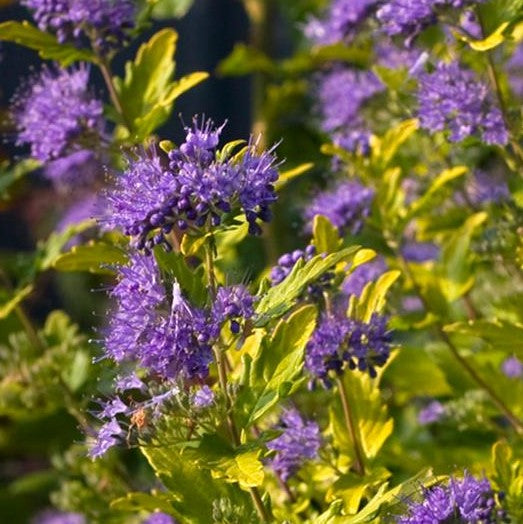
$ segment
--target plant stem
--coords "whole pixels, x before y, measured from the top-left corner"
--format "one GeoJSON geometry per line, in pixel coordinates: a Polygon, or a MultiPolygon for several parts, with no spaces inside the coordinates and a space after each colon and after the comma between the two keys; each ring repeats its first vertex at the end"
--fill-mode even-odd
{"type": "Polygon", "coordinates": [[[344,414],[345,422],[353,443],[355,454],[355,459],[354,468],[357,474],[363,476],[365,475],[364,455],[359,436],[359,431],[356,425],[348,397],[348,392],[343,381],[343,377],[338,377],[336,381],[337,381],[338,390],[342,404],[344,414]]]}
{"type": "MultiPolygon", "coordinates": [[[[458,349],[445,331],[442,324],[439,321],[436,326],[437,331],[440,337],[449,348],[453,356],[469,375],[471,379],[489,395],[492,401],[506,417],[516,432],[521,435],[523,434],[523,424],[515,414],[510,409],[490,385],[483,379],[466,359],[461,356],[458,349]]],[[[411,281],[415,289],[427,312],[432,312],[429,301],[425,297],[421,288],[415,279],[413,274],[406,260],[402,257],[400,253],[396,252],[396,255],[401,264],[404,271],[411,281]]]]}
{"type": "MultiPolygon", "coordinates": [[[[509,134],[509,140],[512,147],[521,166],[523,162],[523,150],[514,135],[513,128],[511,124],[506,103],[503,95],[499,78],[495,65],[491,50],[487,50],[485,53],[487,61],[487,68],[490,80],[498,101],[499,107],[501,111],[505,125],[509,134]]],[[[487,38],[486,30],[484,20],[479,6],[476,10],[476,14],[481,28],[482,38],[487,38]]]]}
{"type": "MultiPolygon", "coordinates": [[[[232,404],[227,385],[227,373],[225,356],[219,344],[213,345],[213,351],[216,363],[220,387],[226,403],[226,414],[227,425],[233,445],[237,448],[241,443],[239,433],[232,414],[232,404]]],[[[206,242],[204,247],[205,257],[204,261],[208,279],[209,292],[213,300],[215,298],[217,287],[214,266],[214,240],[211,235],[210,241],[206,242]]],[[[271,522],[271,516],[263,503],[260,493],[256,487],[251,487],[249,490],[251,498],[262,521],[265,522],[271,522]]]]}
{"type": "Polygon", "coordinates": [[[108,90],[111,101],[122,120],[122,121],[129,132],[131,132],[132,127],[126,116],[119,96],[114,83],[111,72],[109,63],[105,57],[101,54],[98,54],[98,64],[108,90]]]}

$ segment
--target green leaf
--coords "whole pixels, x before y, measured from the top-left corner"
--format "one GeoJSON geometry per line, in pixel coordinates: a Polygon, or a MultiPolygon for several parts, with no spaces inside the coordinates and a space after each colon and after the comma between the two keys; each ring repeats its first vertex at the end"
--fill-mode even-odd
{"type": "Polygon", "coordinates": [[[523,522],[523,468],[521,464],[521,460],[515,460],[512,449],[506,442],[500,441],[495,444],[492,449],[492,463],[494,471],[492,479],[497,489],[504,492],[503,506],[507,509],[512,522],[523,522]]]}
{"type": "Polygon", "coordinates": [[[315,165],[312,163],[304,163],[294,168],[280,173],[279,179],[276,181],[275,186],[276,190],[280,190],[292,180],[311,170],[315,165]]]}
{"type": "Polygon", "coordinates": [[[235,482],[239,483],[240,487],[245,490],[262,485],[265,477],[263,464],[259,458],[261,449],[238,453],[230,458],[223,459],[216,465],[212,469],[214,478],[224,478],[226,482],[235,482]]]}
{"type": "Polygon", "coordinates": [[[207,298],[207,292],[204,279],[204,270],[202,265],[195,269],[190,268],[182,254],[175,251],[167,252],[160,246],[154,247],[154,255],[161,270],[177,280],[186,296],[192,301],[200,306],[204,305],[207,298]]]}
{"type": "Polygon", "coordinates": [[[313,242],[316,247],[317,253],[330,253],[334,252],[339,248],[341,241],[337,228],[330,222],[328,218],[322,215],[315,215],[313,223],[313,242]]]}
{"type": "Polygon", "coordinates": [[[55,60],[65,67],[76,61],[97,62],[97,58],[91,51],[84,49],[80,49],[70,44],[60,44],[54,36],[48,33],[41,31],[27,21],[20,22],[10,21],[0,23],[0,40],[13,42],[37,51],[43,59],[55,60]]]}
{"type": "Polygon", "coordinates": [[[154,511],[159,510],[168,514],[172,514],[173,509],[168,495],[160,492],[159,493],[151,494],[140,492],[132,492],[123,497],[116,499],[111,502],[111,508],[118,511],[123,511],[136,513],[142,511],[154,512],[154,511]]]}
{"type": "Polygon", "coordinates": [[[439,280],[441,289],[448,301],[453,301],[462,296],[473,286],[474,280],[474,274],[471,270],[471,257],[469,249],[472,238],[478,227],[486,221],[489,216],[484,211],[471,216],[465,221],[464,225],[455,232],[451,236],[443,246],[442,259],[439,268],[439,280]]]}
{"type": "Polygon", "coordinates": [[[271,339],[260,345],[251,365],[249,398],[252,405],[248,419],[248,424],[252,424],[264,414],[282,398],[288,395],[292,389],[295,380],[301,372],[303,365],[306,345],[315,327],[317,312],[316,307],[312,305],[305,305],[296,311],[286,319],[282,319],[278,324],[271,339]]]}
{"type": "Polygon", "coordinates": [[[213,522],[213,504],[215,500],[222,498],[229,498],[233,505],[242,509],[244,514],[249,515],[252,511],[252,506],[246,493],[230,484],[213,479],[210,471],[200,467],[193,461],[188,453],[183,453],[175,447],[163,444],[162,446],[140,447],[141,450],[160,479],[171,497],[172,512],[184,523],[197,524],[213,522]]]}
{"type": "Polygon", "coordinates": [[[40,242],[38,244],[38,252],[36,270],[39,271],[44,271],[52,268],[55,262],[62,254],[62,250],[73,238],[89,229],[95,225],[94,220],[85,220],[83,222],[69,226],[59,233],[52,233],[46,241],[40,242]]]}
{"type": "Polygon", "coordinates": [[[12,167],[5,170],[2,165],[2,170],[0,173],[0,199],[7,199],[9,195],[8,189],[19,180],[36,169],[40,166],[40,162],[33,159],[26,159],[21,161],[12,167]]]}
{"type": "Polygon", "coordinates": [[[189,11],[195,0],[148,0],[148,3],[153,4],[152,17],[160,20],[174,18],[182,18],[189,11]]]}
{"type": "Polygon", "coordinates": [[[270,288],[257,305],[256,310],[258,318],[255,324],[258,327],[266,325],[272,318],[281,316],[293,306],[295,300],[309,284],[315,281],[322,275],[340,262],[350,262],[351,260],[359,250],[359,246],[353,246],[325,256],[317,255],[305,264],[303,260],[298,261],[289,275],[279,284],[270,288]]]}
{"type": "Polygon", "coordinates": [[[434,180],[423,196],[419,199],[413,202],[408,210],[406,219],[407,221],[418,215],[422,212],[428,209],[433,209],[437,204],[435,198],[448,183],[462,176],[468,172],[468,168],[465,166],[458,166],[444,170],[440,175],[438,175],[434,180]]]}
{"type": "Polygon", "coordinates": [[[363,476],[350,472],[342,476],[333,484],[329,488],[327,492],[326,499],[328,501],[342,498],[345,504],[345,510],[350,514],[355,514],[359,508],[363,497],[370,487],[376,484],[385,481],[391,474],[384,468],[378,468],[363,476]]]}
{"type": "Polygon", "coordinates": [[[457,32],[457,36],[468,43],[473,50],[483,52],[488,51],[498,46],[504,42],[505,38],[504,34],[507,29],[509,25],[509,22],[504,22],[499,25],[497,29],[492,32],[489,36],[483,39],[478,40],[469,38],[468,36],[461,33],[462,32],[457,32]]]}
{"type": "Polygon", "coordinates": [[[393,506],[400,504],[404,504],[404,500],[408,500],[422,489],[422,486],[427,487],[436,482],[437,480],[432,474],[431,469],[425,469],[410,479],[387,491],[388,484],[383,484],[376,494],[357,515],[336,521],[345,524],[360,524],[373,522],[381,515],[386,516],[393,506]]]}
{"type": "Polygon", "coordinates": [[[53,261],[53,268],[59,271],[84,271],[101,274],[111,274],[115,271],[111,266],[126,264],[127,258],[124,252],[119,248],[113,245],[103,242],[96,242],[92,241],[87,244],[74,246],[70,251],[59,256],[53,261]]]}
{"type": "Polygon", "coordinates": [[[250,74],[257,72],[270,73],[274,71],[275,65],[268,56],[251,46],[241,43],[237,43],[230,54],[220,62],[217,68],[217,74],[225,76],[240,76],[250,74]]]}
{"type": "Polygon", "coordinates": [[[459,322],[444,326],[445,331],[451,333],[458,333],[476,337],[482,339],[496,349],[510,354],[514,354],[523,359],[523,325],[502,320],[496,319],[491,320],[482,319],[478,320],[471,320],[467,322],[459,322]]]}
{"type": "Polygon", "coordinates": [[[10,294],[0,303],[0,320],[8,317],[17,306],[30,295],[33,290],[33,285],[29,285],[17,290],[10,294]]]}
{"type": "Polygon", "coordinates": [[[372,147],[371,160],[373,165],[380,170],[388,166],[401,146],[419,127],[419,123],[417,119],[411,119],[400,123],[399,125],[387,131],[385,135],[381,138],[373,136],[371,145],[372,147]]]}
{"type": "Polygon", "coordinates": [[[404,404],[414,398],[422,396],[433,397],[450,395],[452,390],[446,379],[445,375],[436,362],[432,360],[428,353],[421,347],[415,347],[403,346],[394,360],[386,367],[386,374],[387,378],[394,386],[394,397],[396,402],[400,404],[404,404]],[[415,373],[410,372],[415,369],[415,373]]]}
{"type": "Polygon", "coordinates": [[[385,298],[388,291],[402,273],[397,270],[392,270],[387,272],[380,276],[376,282],[372,282],[366,285],[358,299],[354,298],[349,305],[348,315],[364,322],[369,322],[373,313],[380,313],[383,309],[385,305],[385,298]]]}
{"type": "MultiPolygon", "coordinates": [[[[369,375],[355,370],[345,373],[343,377],[357,430],[364,454],[367,459],[374,458],[392,432],[394,424],[393,419],[388,416],[386,405],[381,396],[378,379],[371,379],[369,375]]],[[[337,398],[330,411],[330,429],[335,438],[335,442],[345,454],[354,460],[354,447],[345,425],[341,401],[337,398]]]]}
{"type": "Polygon", "coordinates": [[[130,124],[132,133],[140,139],[145,137],[164,122],[170,114],[175,99],[183,93],[207,77],[207,73],[194,73],[183,78],[178,81],[173,81],[175,67],[174,56],[178,36],[174,30],[168,28],[160,31],[153,35],[149,41],[141,45],[134,60],[126,63],[124,79],[114,78],[115,85],[120,98],[125,119],[130,124]]]}

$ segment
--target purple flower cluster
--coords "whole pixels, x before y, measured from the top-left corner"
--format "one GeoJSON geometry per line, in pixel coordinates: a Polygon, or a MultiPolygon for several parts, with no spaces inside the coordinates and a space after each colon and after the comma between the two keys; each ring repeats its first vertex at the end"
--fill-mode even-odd
{"type": "Polygon", "coordinates": [[[254,316],[253,301],[253,297],[243,285],[237,285],[236,286],[220,287],[217,292],[213,307],[212,313],[213,321],[220,325],[227,320],[230,321],[230,328],[233,333],[239,333],[240,329],[239,319],[249,319],[254,316]]]}
{"type": "Polygon", "coordinates": [[[60,190],[66,191],[70,188],[79,188],[91,186],[96,180],[101,178],[103,170],[100,160],[94,152],[86,149],[80,149],[64,157],[52,161],[45,166],[44,171],[45,176],[60,190]]]}
{"type": "Polygon", "coordinates": [[[282,434],[275,439],[268,442],[267,445],[268,449],[276,451],[275,457],[270,460],[270,464],[284,482],[291,477],[300,469],[307,460],[312,460],[318,457],[318,453],[321,446],[321,435],[319,427],[316,422],[304,420],[296,409],[290,409],[283,412],[280,422],[275,429],[282,429],[282,434]]]}
{"type": "Polygon", "coordinates": [[[378,0],[332,0],[325,12],[320,18],[312,17],[308,22],[305,28],[305,35],[314,43],[320,45],[326,45],[333,44],[344,41],[346,42],[352,40],[358,28],[369,16],[373,12],[378,0]]]}
{"type": "Polygon", "coordinates": [[[170,515],[166,513],[162,512],[155,512],[150,515],[147,519],[143,521],[143,524],[175,524],[177,521],[170,515]]]}
{"type": "Polygon", "coordinates": [[[424,501],[417,503],[409,503],[408,514],[397,519],[398,524],[445,523],[451,521],[473,523],[493,524],[503,517],[504,512],[497,507],[494,493],[488,480],[484,478],[479,480],[466,473],[463,479],[451,478],[447,486],[438,486],[424,490],[424,501]]]}
{"type": "Polygon", "coordinates": [[[214,400],[214,392],[207,385],[203,385],[200,389],[196,391],[192,398],[192,405],[197,408],[204,408],[208,407],[213,404],[214,400]]]}
{"type": "Polygon", "coordinates": [[[131,256],[129,265],[121,267],[119,271],[119,281],[110,294],[117,301],[117,307],[112,315],[105,338],[105,348],[107,355],[117,362],[132,361],[164,378],[206,378],[212,353],[210,343],[215,330],[203,311],[190,305],[182,295],[179,285],[175,282],[169,295],[164,288],[153,258],[144,255],[136,254],[131,256]]]}
{"type": "Polygon", "coordinates": [[[513,54],[510,59],[507,63],[507,71],[510,85],[515,94],[519,97],[523,97],[523,45],[519,44],[516,48],[513,54]]]}
{"type": "Polygon", "coordinates": [[[353,129],[346,131],[341,131],[334,134],[332,138],[335,145],[349,152],[364,156],[369,156],[371,148],[370,143],[371,133],[364,129],[353,129]]]}
{"type": "Polygon", "coordinates": [[[433,72],[420,74],[418,95],[419,109],[419,117],[421,126],[433,133],[448,129],[450,133],[450,141],[458,142],[472,135],[480,137],[487,144],[505,145],[508,140],[508,134],[501,111],[494,102],[488,86],[478,80],[473,72],[462,68],[455,62],[448,64],[440,61],[433,72]]]}
{"type": "Polygon", "coordinates": [[[509,378],[516,379],[523,378],[523,364],[516,356],[507,357],[503,362],[501,366],[502,372],[509,378]]]}
{"type": "Polygon", "coordinates": [[[402,255],[406,260],[411,262],[422,263],[435,260],[439,257],[440,251],[439,247],[435,244],[430,242],[406,242],[401,248],[402,255]]]}
{"type": "Polygon", "coordinates": [[[508,200],[510,197],[510,191],[506,180],[502,173],[494,172],[476,171],[473,177],[468,179],[465,186],[465,190],[468,200],[475,205],[482,205],[488,203],[494,203],[498,204],[508,200]]]}
{"type": "Polygon", "coordinates": [[[40,513],[32,520],[32,524],[85,524],[86,520],[85,516],[79,513],[68,512],[64,512],[53,510],[47,510],[40,513]]]}
{"type": "Polygon", "coordinates": [[[433,400],[418,413],[418,422],[423,425],[428,425],[440,421],[446,414],[446,409],[439,401],[433,400]]]}
{"type": "Polygon", "coordinates": [[[319,109],[321,117],[321,126],[324,131],[329,133],[339,130],[353,129],[358,123],[358,113],[362,105],[376,94],[383,91],[384,87],[375,74],[369,71],[362,71],[346,68],[338,67],[320,77],[318,87],[319,109]]]}
{"type": "Polygon", "coordinates": [[[356,181],[349,181],[340,183],[332,189],[318,194],[305,209],[304,214],[308,230],[312,229],[312,221],[316,215],[323,215],[327,217],[333,225],[337,227],[340,233],[349,232],[353,234],[357,233],[361,228],[365,219],[369,216],[371,206],[374,196],[374,191],[370,188],[364,186],[356,181]]]}
{"type": "Polygon", "coordinates": [[[106,195],[108,206],[106,221],[109,227],[121,228],[125,234],[133,238],[132,243],[137,249],[148,251],[156,244],[168,245],[165,235],[175,227],[184,232],[189,226],[204,227],[207,223],[214,227],[220,224],[222,214],[229,212],[236,206],[242,209],[248,222],[250,234],[259,234],[261,230],[257,220],[267,221],[271,219],[270,206],[276,199],[274,184],[278,177],[273,149],[257,154],[255,143],[251,141],[241,155],[231,158],[216,151],[223,126],[216,129],[210,120],[199,125],[195,118],[193,128],[186,128],[186,140],[179,148],[170,152],[168,162],[155,151],[142,152],[129,159],[127,170],[120,176],[106,195]]]}
{"type": "Polygon", "coordinates": [[[376,259],[357,267],[347,276],[342,284],[341,289],[344,294],[348,296],[354,295],[359,298],[365,286],[370,282],[374,281],[385,272],[387,268],[384,260],[380,257],[376,258],[376,259]]]}
{"type": "Polygon", "coordinates": [[[324,314],[317,326],[307,346],[305,362],[305,366],[312,375],[323,383],[326,387],[330,387],[329,374],[330,370],[340,375],[346,363],[350,369],[357,369],[368,372],[373,379],[377,374],[375,368],[384,366],[390,355],[392,338],[391,333],[387,328],[387,318],[374,313],[368,323],[334,314],[324,314]]]}
{"type": "Polygon", "coordinates": [[[94,39],[94,45],[99,48],[105,48],[121,43],[125,36],[125,30],[133,27],[136,10],[135,2],[131,0],[22,0],[22,4],[31,10],[39,28],[44,31],[49,31],[56,34],[59,42],[74,41],[79,44],[88,37],[94,39]]]}
{"type": "Polygon", "coordinates": [[[408,42],[426,27],[437,22],[438,9],[449,8],[456,9],[481,3],[484,0],[386,0],[377,11],[377,19],[382,24],[382,28],[384,32],[391,36],[402,34],[409,38],[408,42]]]}
{"type": "Polygon", "coordinates": [[[290,253],[286,253],[279,258],[277,264],[271,269],[270,278],[273,285],[276,285],[283,281],[290,273],[295,265],[300,260],[308,261],[317,253],[314,245],[310,245],[304,250],[296,250],[290,253]]]}
{"type": "Polygon", "coordinates": [[[74,69],[64,70],[43,69],[39,76],[31,81],[29,88],[17,94],[13,106],[13,117],[18,133],[16,145],[30,145],[32,157],[43,162],[54,160],[72,155],[67,164],[55,164],[50,167],[49,176],[54,180],[71,175],[71,165],[78,166],[79,156],[85,157],[89,153],[80,145],[83,143],[98,142],[104,126],[102,102],[94,98],[88,90],[89,68],[79,67],[74,69]]]}

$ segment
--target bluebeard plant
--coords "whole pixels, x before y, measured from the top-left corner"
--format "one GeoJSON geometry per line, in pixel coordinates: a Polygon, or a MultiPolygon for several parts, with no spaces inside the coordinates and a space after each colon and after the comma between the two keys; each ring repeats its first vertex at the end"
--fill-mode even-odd
{"type": "Polygon", "coordinates": [[[377,18],[381,25],[382,30],[391,36],[400,35],[407,37],[407,43],[420,32],[428,26],[434,24],[438,21],[438,14],[443,8],[453,9],[457,9],[482,3],[483,0],[385,0],[377,11],[377,18]]]}
{"type": "Polygon", "coordinates": [[[166,513],[158,511],[151,514],[147,519],[143,521],[143,524],[176,524],[177,521],[170,515],[166,513]]]}
{"type": "Polygon", "coordinates": [[[488,480],[484,478],[478,479],[466,473],[462,479],[452,477],[446,486],[437,486],[424,490],[423,501],[409,503],[408,513],[397,520],[399,524],[445,523],[451,521],[466,523],[475,523],[494,524],[504,518],[503,512],[497,505],[494,492],[488,480]]]}
{"type": "Polygon", "coordinates": [[[495,103],[491,92],[488,86],[480,81],[472,71],[463,68],[456,62],[449,63],[439,62],[433,72],[419,74],[419,89],[417,94],[419,106],[418,112],[421,126],[433,133],[448,130],[450,134],[449,139],[453,142],[459,142],[470,136],[476,136],[487,144],[504,145],[508,143],[508,134],[500,108],[495,103]]]}
{"type": "Polygon", "coordinates": [[[429,242],[405,242],[401,248],[402,255],[407,261],[421,263],[432,261],[438,258],[440,250],[436,244],[429,242]]]}
{"type": "Polygon", "coordinates": [[[354,295],[354,296],[359,297],[367,284],[374,281],[386,271],[387,267],[385,261],[380,256],[378,258],[355,268],[344,280],[341,287],[342,293],[348,296],[354,295]]]}
{"type": "MultiPolygon", "coordinates": [[[[89,71],[88,67],[78,67],[73,69],[63,70],[44,68],[39,75],[29,81],[28,87],[22,90],[16,95],[12,112],[17,131],[17,145],[30,145],[32,157],[44,163],[72,155],[68,160],[69,164],[79,162],[79,155],[85,161],[91,161],[90,154],[84,147],[94,143],[98,143],[104,130],[103,109],[102,102],[93,96],[88,87],[89,71]]],[[[54,164],[48,173],[54,181],[70,176],[71,169],[65,169],[63,164],[54,164]]],[[[91,176],[90,169],[87,176],[91,176]]]]}
{"type": "Polygon", "coordinates": [[[73,512],[61,512],[53,510],[47,510],[37,515],[31,522],[31,524],[86,524],[86,520],[85,516],[79,513],[73,512]]]}
{"type": "Polygon", "coordinates": [[[388,318],[374,313],[368,323],[333,313],[324,313],[307,345],[306,351],[305,366],[314,379],[323,383],[327,387],[331,386],[329,376],[331,371],[339,375],[347,364],[350,370],[357,369],[363,372],[368,372],[372,378],[377,376],[376,367],[382,367],[387,361],[390,355],[392,340],[391,332],[387,328],[388,318]]]}
{"type": "Polygon", "coordinates": [[[152,257],[137,254],[131,256],[129,265],[119,268],[119,281],[110,294],[116,302],[116,308],[112,315],[105,337],[105,350],[108,356],[117,362],[128,361],[135,361],[142,367],[165,378],[206,378],[211,357],[211,340],[216,334],[216,326],[209,322],[204,311],[189,304],[183,296],[179,285],[175,282],[169,292],[164,288],[159,271],[152,257]]]}
{"type": "Polygon", "coordinates": [[[369,16],[373,11],[379,0],[333,0],[328,6],[324,13],[319,18],[313,17],[310,18],[305,28],[305,35],[314,43],[320,45],[325,45],[334,44],[339,42],[352,40],[360,26],[369,16]]]}
{"type": "Polygon", "coordinates": [[[217,148],[222,127],[216,129],[210,120],[199,125],[195,118],[193,128],[186,128],[186,140],[179,148],[171,151],[168,159],[162,158],[155,149],[139,152],[129,158],[127,169],[118,177],[106,196],[108,209],[105,219],[107,227],[118,228],[131,237],[133,246],[148,251],[157,243],[169,247],[166,236],[175,228],[183,232],[190,227],[201,228],[205,226],[216,227],[221,223],[223,215],[238,207],[244,212],[251,234],[259,234],[261,230],[258,221],[269,221],[271,217],[270,206],[276,199],[274,184],[278,178],[273,149],[257,153],[255,141],[251,140],[239,157],[230,157],[218,154],[217,148]]]}
{"type": "Polygon", "coordinates": [[[514,379],[523,378],[523,364],[516,356],[512,356],[505,359],[502,363],[501,368],[503,373],[509,378],[514,379]]]}
{"type": "Polygon", "coordinates": [[[446,409],[439,401],[433,400],[418,413],[418,422],[423,425],[428,425],[440,421],[446,414],[446,409]]]}
{"type": "Polygon", "coordinates": [[[298,471],[307,461],[312,460],[318,457],[318,453],[322,443],[320,429],[316,422],[305,420],[296,408],[283,411],[279,424],[274,428],[282,431],[281,435],[267,443],[267,448],[276,452],[274,457],[268,461],[270,465],[283,481],[286,481],[298,472],[298,471]]]}
{"type": "Polygon", "coordinates": [[[287,253],[279,257],[277,264],[271,269],[270,278],[273,285],[279,284],[281,282],[289,275],[296,263],[300,260],[309,261],[316,253],[315,246],[310,245],[304,250],[295,250],[291,253],[287,253]]]}
{"type": "Polygon", "coordinates": [[[125,31],[134,27],[134,20],[137,10],[137,6],[133,0],[22,0],[22,4],[31,10],[39,28],[43,31],[55,33],[59,42],[72,41],[82,45],[86,39],[90,39],[95,47],[102,49],[121,44],[125,37],[125,31]]]}
{"type": "Polygon", "coordinates": [[[332,71],[322,74],[319,78],[317,94],[319,101],[318,109],[320,114],[322,130],[329,133],[341,130],[351,130],[357,122],[358,112],[365,102],[384,89],[383,85],[373,72],[367,71],[361,71],[344,67],[336,67],[332,71]]]}
{"type": "Polygon", "coordinates": [[[316,215],[323,215],[327,217],[334,226],[336,226],[341,233],[349,232],[354,234],[360,230],[365,220],[369,215],[374,196],[374,191],[370,188],[364,186],[356,181],[349,181],[339,183],[332,189],[319,193],[304,210],[304,217],[309,231],[312,227],[312,221],[316,215]]]}

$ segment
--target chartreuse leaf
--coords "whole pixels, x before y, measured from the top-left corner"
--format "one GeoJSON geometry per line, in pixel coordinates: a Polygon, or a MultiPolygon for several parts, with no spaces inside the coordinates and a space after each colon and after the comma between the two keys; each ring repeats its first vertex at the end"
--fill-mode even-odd
{"type": "Polygon", "coordinates": [[[382,137],[372,136],[371,141],[372,150],[371,157],[371,163],[377,168],[382,169],[389,164],[401,146],[419,127],[419,123],[417,119],[411,119],[403,122],[391,129],[382,137]]]}
{"type": "Polygon", "coordinates": [[[156,19],[164,19],[181,18],[187,13],[193,4],[195,0],[147,0],[147,2],[153,6],[152,13],[152,17],[156,19]]]}
{"type": "Polygon", "coordinates": [[[473,286],[474,280],[474,275],[471,269],[471,257],[469,249],[472,238],[478,228],[487,219],[488,215],[484,212],[480,212],[470,216],[460,228],[456,232],[452,234],[443,247],[442,258],[439,268],[439,280],[441,289],[448,301],[453,301],[462,296],[473,286]]]}
{"type": "Polygon", "coordinates": [[[364,507],[356,516],[342,518],[332,521],[333,524],[360,524],[374,522],[381,515],[387,515],[392,507],[399,504],[403,504],[405,500],[408,500],[422,489],[422,487],[427,487],[435,483],[438,479],[433,476],[431,469],[425,469],[410,479],[391,489],[387,490],[388,484],[386,483],[382,485],[376,494],[364,507]]]}
{"type": "Polygon", "coordinates": [[[385,305],[385,298],[387,293],[390,288],[396,281],[399,277],[401,273],[397,270],[393,270],[387,272],[380,276],[376,282],[372,282],[366,285],[359,298],[352,296],[349,303],[348,316],[361,320],[364,322],[369,322],[373,313],[380,313],[383,309],[385,305]]]}
{"type": "Polygon", "coordinates": [[[471,320],[467,322],[460,322],[451,324],[444,327],[445,331],[452,333],[458,333],[476,337],[482,339],[496,349],[509,353],[515,353],[519,358],[523,358],[523,325],[502,320],[496,319],[491,320],[482,319],[478,320],[471,320]]]}
{"type": "Polygon", "coordinates": [[[53,261],[53,268],[59,271],[84,271],[101,274],[110,274],[114,272],[114,266],[126,263],[127,259],[125,252],[116,246],[103,242],[96,242],[92,241],[86,244],[74,246],[70,251],[59,256],[53,261]]]}
{"type": "MultiPolygon", "coordinates": [[[[29,285],[17,290],[10,293],[5,292],[5,298],[3,295],[0,304],[0,319],[3,319],[9,316],[15,308],[19,306],[22,301],[30,295],[33,290],[33,285],[29,285]]],[[[2,291],[2,295],[4,294],[2,291]]]]}
{"type": "MultiPolygon", "coordinates": [[[[375,457],[393,430],[393,419],[389,417],[379,389],[379,380],[371,379],[369,375],[358,371],[352,371],[344,374],[343,379],[351,407],[356,427],[366,460],[375,457]]],[[[336,444],[344,454],[354,460],[354,447],[349,434],[345,425],[341,401],[337,397],[330,410],[330,432],[334,436],[336,444]]]]}
{"type": "Polygon", "coordinates": [[[19,180],[40,166],[40,162],[33,159],[24,159],[11,167],[7,167],[2,164],[0,174],[0,200],[9,198],[9,188],[19,180]]]}
{"type": "Polygon", "coordinates": [[[488,51],[496,47],[502,43],[505,39],[504,33],[510,24],[507,22],[503,22],[487,37],[479,40],[470,38],[466,35],[462,34],[461,32],[457,32],[457,36],[468,43],[472,49],[483,52],[488,51]]]}
{"type": "Polygon", "coordinates": [[[132,133],[139,139],[144,138],[164,122],[170,114],[174,100],[180,95],[207,77],[207,73],[194,73],[177,81],[173,81],[175,68],[174,55],[176,48],[177,34],[174,30],[167,28],[158,32],[147,42],[140,47],[134,60],[127,62],[125,69],[125,76],[123,80],[119,78],[114,79],[116,88],[121,101],[123,113],[132,133]]]}
{"type": "Polygon", "coordinates": [[[266,325],[272,318],[281,316],[293,306],[295,300],[309,284],[313,282],[330,269],[341,262],[347,263],[352,259],[359,250],[359,246],[353,246],[325,256],[319,254],[306,263],[302,260],[298,261],[289,275],[279,284],[270,288],[256,307],[256,312],[258,318],[255,324],[258,327],[266,325]]]}
{"type": "Polygon", "coordinates": [[[193,460],[191,454],[182,452],[176,447],[163,444],[161,446],[149,447],[144,446],[140,448],[166,489],[171,498],[170,502],[172,506],[170,512],[183,522],[191,524],[200,524],[213,521],[213,503],[220,498],[230,499],[232,505],[242,512],[247,523],[252,511],[252,506],[246,493],[230,484],[213,478],[209,470],[201,467],[193,460]]]}
{"type": "Polygon", "coordinates": [[[212,469],[213,477],[218,478],[223,478],[227,482],[236,483],[244,490],[262,485],[265,477],[264,473],[263,464],[260,459],[261,449],[244,452],[237,454],[230,458],[225,458],[218,462],[212,469]]]}
{"type": "Polygon", "coordinates": [[[64,67],[76,61],[80,61],[96,63],[97,59],[94,53],[86,49],[80,49],[70,44],[60,44],[55,36],[40,30],[26,21],[19,22],[13,21],[8,21],[0,24],[0,40],[13,42],[37,51],[43,59],[57,60],[64,67]]]}
{"type": "Polygon", "coordinates": [[[275,186],[276,190],[279,190],[284,187],[287,183],[312,169],[315,165],[312,163],[304,163],[292,169],[285,171],[281,172],[278,180],[276,181],[275,186]]]}
{"type": "Polygon", "coordinates": [[[381,483],[389,478],[391,474],[384,468],[378,468],[363,477],[351,472],[342,476],[333,484],[329,488],[326,495],[326,501],[329,502],[341,498],[344,502],[346,512],[352,515],[356,513],[367,490],[376,484],[381,483]]]}
{"type": "Polygon", "coordinates": [[[413,398],[422,396],[433,397],[443,396],[452,394],[452,390],[442,370],[423,348],[419,346],[414,347],[408,346],[402,346],[396,357],[387,367],[387,377],[390,382],[394,384],[395,400],[400,404],[404,404],[413,398]],[[415,369],[415,373],[410,372],[415,369]]]}
{"type": "Polygon", "coordinates": [[[442,189],[449,183],[457,178],[462,176],[468,172],[468,168],[465,166],[457,166],[445,170],[436,177],[428,189],[422,197],[412,203],[407,212],[406,220],[409,220],[418,215],[422,212],[428,209],[433,209],[436,204],[435,199],[442,189]]]}
{"type": "Polygon", "coordinates": [[[91,219],[69,226],[59,233],[52,233],[47,240],[38,243],[38,249],[37,262],[35,270],[38,271],[44,271],[52,268],[56,260],[62,255],[62,251],[64,248],[72,239],[95,225],[95,221],[91,219]]]}
{"type": "Polygon", "coordinates": [[[111,502],[111,508],[118,511],[126,511],[136,513],[142,511],[146,511],[153,512],[158,510],[171,515],[173,508],[170,501],[171,497],[165,493],[159,492],[152,494],[141,492],[131,492],[124,497],[118,498],[111,502]]]}
{"type": "Polygon", "coordinates": [[[271,338],[258,346],[257,351],[253,358],[249,380],[249,387],[246,392],[250,407],[243,407],[248,411],[247,424],[252,424],[280,400],[291,393],[295,385],[296,378],[300,375],[303,365],[306,345],[315,327],[317,312],[316,307],[312,305],[305,305],[296,311],[286,319],[282,319],[278,324],[271,338]]]}
{"type": "Polygon", "coordinates": [[[499,441],[492,447],[492,465],[494,472],[492,480],[496,488],[504,493],[503,505],[507,510],[511,518],[511,522],[523,522],[523,467],[519,456],[517,461],[513,456],[513,452],[509,445],[503,441],[499,441]]]}
{"type": "Polygon", "coordinates": [[[176,279],[187,297],[200,306],[204,304],[207,298],[207,294],[204,277],[204,270],[201,265],[195,269],[190,268],[182,254],[175,251],[167,252],[160,246],[154,247],[154,255],[161,271],[176,279]]]}
{"type": "Polygon", "coordinates": [[[339,235],[338,230],[329,220],[328,218],[322,215],[315,215],[313,223],[313,240],[317,253],[331,253],[336,251],[339,247],[341,243],[341,239],[339,235]]]}

